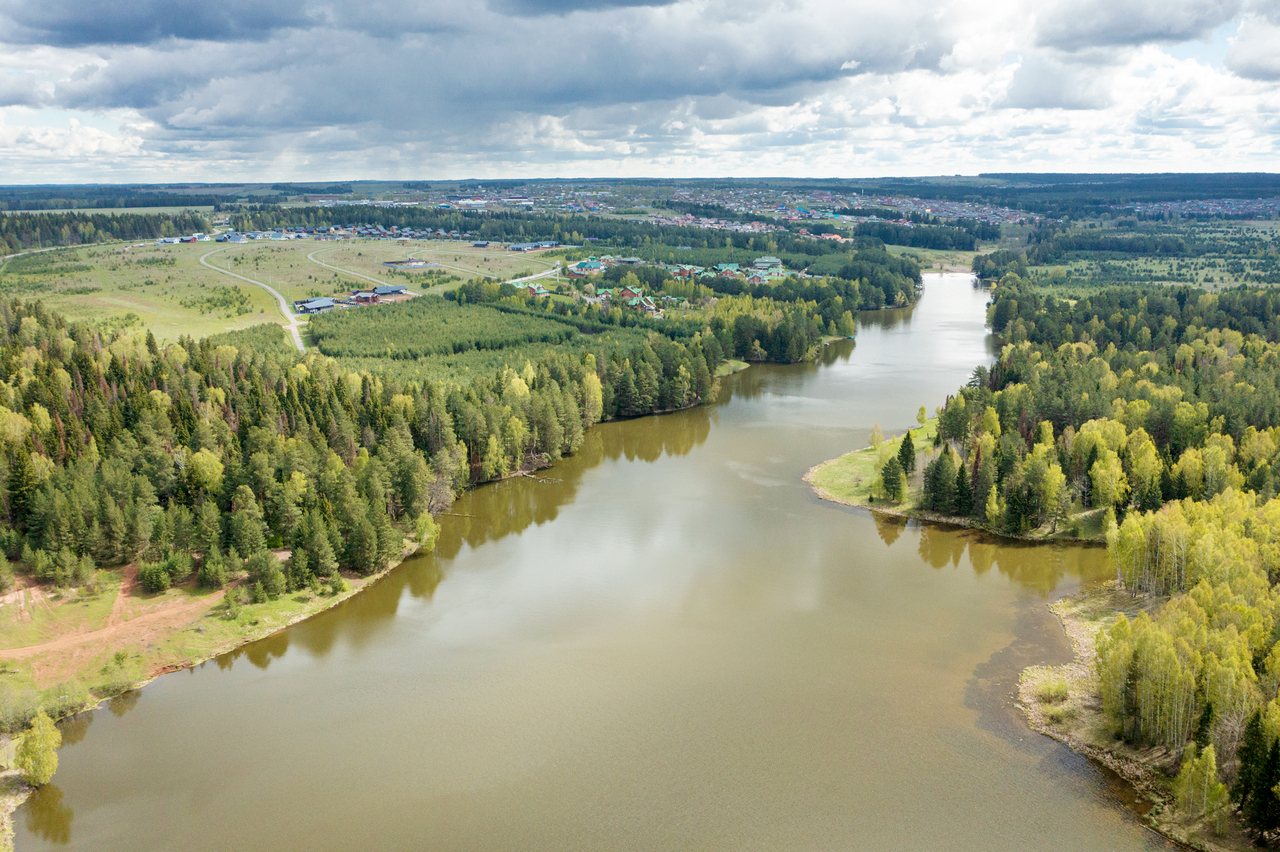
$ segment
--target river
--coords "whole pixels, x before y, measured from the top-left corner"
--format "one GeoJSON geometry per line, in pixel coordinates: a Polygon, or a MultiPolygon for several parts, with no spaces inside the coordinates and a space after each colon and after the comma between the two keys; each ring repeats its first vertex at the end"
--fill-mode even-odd
{"type": "Polygon", "coordinates": [[[1045,603],[1111,573],[1100,548],[1012,545],[969,532],[894,522],[816,499],[800,478],[810,466],[865,443],[873,424],[901,433],[922,403],[931,411],[993,355],[983,323],[986,298],[964,275],[930,276],[918,306],[864,317],[856,341],[831,345],[817,364],[755,367],[728,379],[715,406],[595,427],[581,452],[539,476],[479,488],[454,505],[435,554],[411,559],[372,588],[309,622],[186,672],[176,673],[65,724],[59,773],[16,814],[16,849],[157,850],[953,850],[1131,850],[1168,848],[1134,818],[1123,783],[1024,725],[1011,699],[1024,665],[1068,660],[1070,647],[1045,603]]]}

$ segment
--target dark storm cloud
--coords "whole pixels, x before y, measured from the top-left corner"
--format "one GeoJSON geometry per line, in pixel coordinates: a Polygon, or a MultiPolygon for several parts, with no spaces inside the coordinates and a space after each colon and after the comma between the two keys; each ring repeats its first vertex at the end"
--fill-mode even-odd
{"type": "Polygon", "coordinates": [[[1217,27],[1235,18],[1241,10],[1241,0],[1115,0],[1086,0],[1082,2],[1061,0],[1048,8],[1038,23],[1038,43],[1071,51],[1100,46],[1136,45],[1154,42],[1175,43],[1207,36],[1217,27]]]}
{"type": "Polygon", "coordinates": [[[558,114],[619,104],[660,103],[666,110],[679,99],[731,96],[744,107],[793,105],[817,87],[849,75],[848,64],[856,65],[856,73],[888,73],[936,65],[951,44],[934,19],[871,11],[861,16],[867,27],[841,32],[776,12],[776,6],[737,3],[731,11],[621,9],[605,15],[520,19],[476,17],[469,22],[435,18],[431,32],[419,14],[388,24],[386,9],[367,5],[343,32],[324,27],[280,31],[265,43],[174,42],[114,49],[103,63],[87,67],[57,84],[56,103],[69,109],[132,108],[154,121],[166,137],[219,138],[352,125],[383,126],[389,137],[443,139],[455,133],[474,136],[523,114],[558,114]],[[777,38],[749,38],[762,18],[776,18],[777,38]]]}
{"type": "Polygon", "coordinates": [[[308,14],[303,4],[273,3],[255,3],[248,0],[219,0],[215,3],[199,0],[51,0],[39,3],[28,0],[3,0],[0,4],[0,21],[4,22],[4,39],[10,43],[64,46],[149,44],[171,38],[213,41],[262,40],[280,28],[310,25],[308,14]]]}

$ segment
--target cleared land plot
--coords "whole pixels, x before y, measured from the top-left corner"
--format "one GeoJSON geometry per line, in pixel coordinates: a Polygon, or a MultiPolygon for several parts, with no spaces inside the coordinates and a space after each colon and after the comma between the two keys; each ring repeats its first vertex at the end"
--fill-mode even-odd
{"type": "Polygon", "coordinates": [[[328,246],[318,242],[312,243],[315,260],[382,281],[400,283],[416,280],[421,273],[410,270],[406,271],[407,279],[382,265],[383,261],[402,260],[411,257],[438,262],[446,272],[465,280],[475,277],[489,277],[503,280],[543,272],[554,264],[554,260],[544,260],[534,253],[509,252],[499,245],[481,249],[468,244],[428,241],[373,241],[344,242],[328,246]]]}
{"type": "Polygon", "coordinates": [[[280,317],[275,301],[260,288],[230,279],[200,265],[198,259],[213,247],[208,243],[156,246],[150,243],[88,247],[37,253],[11,259],[0,266],[0,295],[39,299],[74,320],[151,329],[160,341],[174,341],[181,335],[201,336],[249,326],[280,317]]]}

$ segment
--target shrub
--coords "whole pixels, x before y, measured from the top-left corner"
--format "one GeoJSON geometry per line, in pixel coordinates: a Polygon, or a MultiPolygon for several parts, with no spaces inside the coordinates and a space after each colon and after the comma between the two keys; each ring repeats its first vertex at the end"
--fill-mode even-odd
{"type": "Polygon", "coordinates": [[[1037,686],[1035,692],[1036,697],[1040,702],[1054,704],[1066,701],[1069,696],[1068,687],[1064,680],[1058,679],[1045,682],[1037,686]]]}
{"type": "Polygon", "coordinates": [[[155,594],[162,593],[170,588],[171,582],[170,576],[163,563],[144,563],[139,564],[138,573],[138,578],[144,589],[149,592],[155,594]]]}

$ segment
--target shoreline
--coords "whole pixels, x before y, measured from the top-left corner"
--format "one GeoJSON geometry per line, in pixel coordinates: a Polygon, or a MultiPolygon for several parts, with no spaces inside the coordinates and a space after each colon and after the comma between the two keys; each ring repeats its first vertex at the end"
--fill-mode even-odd
{"type": "MultiPolygon", "coordinates": [[[[857,493],[864,480],[860,478],[851,483],[844,494],[832,490],[837,483],[820,483],[823,473],[831,471],[842,464],[852,467],[852,463],[874,464],[875,448],[865,447],[816,464],[807,470],[802,478],[819,499],[889,517],[975,530],[998,538],[1029,543],[1051,543],[1064,542],[1098,546],[1104,542],[1101,535],[1072,535],[1065,527],[1056,531],[1050,530],[1038,535],[1036,529],[1023,534],[992,529],[980,520],[971,516],[946,515],[912,506],[906,500],[896,505],[876,502],[857,493]]],[[[926,434],[936,421],[931,418],[926,425],[910,431],[923,430],[926,434]]],[[[1096,514],[1092,511],[1080,516],[1096,514]]],[[[895,440],[887,437],[886,443],[895,440]]],[[[908,492],[914,487],[909,483],[908,492]]]]}
{"type": "MultiPolygon", "coordinates": [[[[164,675],[193,668],[252,643],[262,640],[325,612],[353,597],[390,573],[421,550],[421,542],[413,542],[397,560],[378,572],[362,577],[343,577],[348,583],[347,589],[336,595],[310,598],[307,604],[322,600],[324,605],[295,612],[282,622],[265,624],[261,628],[216,646],[213,651],[155,668],[139,680],[133,681],[125,688],[103,696],[70,712],[56,716],[55,723],[88,712],[98,710],[107,702],[123,694],[144,688],[164,675]]],[[[0,852],[13,852],[13,818],[17,810],[36,789],[23,780],[17,770],[10,765],[0,771],[0,852]]],[[[222,594],[212,595],[208,604],[188,627],[211,615],[225,593],[239,585],[228,585],[222,594]]],[[[16,747],[24,733],[10,735],[10,745],[16,747]]],[[[24,649],[8,649],[9,653],[24,649]]]]}
{"type": "MultiPolygon", "coordinates": [[[[1115,739],[1104,716],[1097,690],[1095,637],[1098,630],[1107,627],[1122,613],[1130,617],[1159,605],[1160,599],[1131,597],[1112,580],[1097,589],[1082,590],[1048,605],[1072,645],[1072,660],[1062,665],[1031,664],[1020,673],[1015,700],[1030,730],[1053,739],[1115,774],[1131,788],[1135,800],[1124,805],[1149,829],[1182,848],[1204,852],[1244,852],[1257,846],[1242,830],[1233,812],[1222,836],[1212,836],[1203,819],[1190,819],[1174,811],[1172,782],[1179,769],[1175,757],[1161,748],[1134,749],[1115,739]]],[[[1066,542],[1099,547],[1098,539],[1077,538],[1061,533],[1052,537],[1017,535],[991,530],[976,519],[943,515],[911,507],[874,504],[854,493],[837,493],[820,482],[821,469],[848,457],[875,452],[869,447],[812,466],[802,477],[819,499],[888,517],[955,528],[973,529],[1005,540],[1044,545],[1066,542]]]]}
{"type": "Polygon", "coordinates": [[[1079,591],[1048,605],[1071,642],[1073,659],[1064,665],[1030,665],[1021,673],[1015,699],[1029,727],[1114,772],[1133,788],[1137,800],[1129,806],[1146,827],[1181,847],[1202,852],[1245,852],[1258,847],[1251,836],[1245,833],[1232,809],[1222,835],[1213,835],[1204,819],[1189,818],[1174,809],[1171,783],[1179,768],[1174,755],[1159,747],[1136,749],[1116,739],[1105,718],[1097,691],[1095,635],[1123,613],[1130,617],[1160,604],[1158,599],[1132,597],[1111,581],[1096,589],[1079,591]]]}

